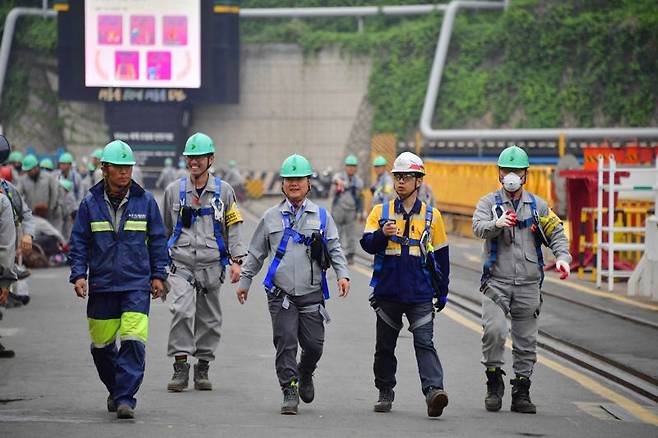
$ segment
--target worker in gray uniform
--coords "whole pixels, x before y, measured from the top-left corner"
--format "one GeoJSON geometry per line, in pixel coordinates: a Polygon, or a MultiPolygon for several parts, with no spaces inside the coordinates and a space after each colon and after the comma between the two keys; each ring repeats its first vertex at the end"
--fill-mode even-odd
{"type": "Polygon", "coordinates": [[[372,201],[372,205],[373,207],[378,204],[383,204],[392,200],[395,196],[393,180],[390,174],[386,170],[387,160],[381,155],[374,158],[373,163],[373,169],[377,179],[370,189],[373,196],[372,201]]]}
{"type": "Polygon", "coordinates": [[[156,182],[156,187],[162,189],[166,189],[173,181],[177,179],[176,174],[176,170],[173,166],[173,161],[170,157],[166,157],[164,161],[164,166],[156,182]]]}
{"type": "Polygon", "coordinates": [[[349,155],[345,160],[345,170],[336,174],[333,179],[332,191],[333,195],[332,208],[332,216],[335,221],[339,231],[341,241],[348,264],[352,265],[356,246],[356,220],[363,221],[363,197],[362,192],[364,185],[362,179],[357,175],[358,165],[358,158],[354,155],[349,155]]]}
{"type": "Polygon", "coordinates": [[[22,169],[25,173],[20,182],[18,187],[22,197],[31,208],[34,214],[45,218],[52,223],[57,220],[58,214],[58,200],[59,186],[55,177],[48,173],[41,171],[36,156],[30,154],[24,157],[22,164],[22,169]]]}
{"type": "Polygon", "coordinates": [[[244,305],[253,278],[260,270],[266,257],[270,258],[270,265],[264,282],[273,329],[273,341],[276,351],[275,367],[283,395],[281,414],[293,415],[297,413],[300,396],[305,403],[313,402],[314,396],[313,373],[322,354],[324,341],[324,321],[330,321],[324,303],[330,296],[325,272],[328,268],[333,267],[338,279],[339,295],[344,298],[349,293],[349,275],[334,221],[324,208],[319,207],[307,198],[311,188],[310,178],[313,173],[310,161],[294,153],[283,162],[280,172],[285,199],[277,205],[267,210],[259,222],[251,240],[248,255],[244,264],[237,292],[238,301],[244,305]],[[298,363],[297,358],[298,344],[302,350],[298,363]]]}
{"type": "Polygon", "coordinates": [[[498,159],[499,177],[502,188],[481,198],[477,205],[472,222],[474,235],[485,240],[484,249],[485,261],[480,289],[484,295],[482,307],[482,323],[484,330],[482,341],[483,363],[486,368],[487,392],[484,405],[489,412],[501,410],[504,387],[502,368],[505,342],[508,331],[506,316],[511,316],[511,327],[514,379],[510,382],[512,386],[511,411],[525,413],[536,413],[536,407],[530,399],[530,379],[536,359],[538,320],[542,301],[541,288],[544,277],[543,245],[548,247],[557,258],[556,269],[562,273],[560,279],[566,279],[570,273],[571,256],[568,250],[568,241],[561,221],[550,209],[545,200],[522,188],[528,177],[529,160],[526,151],[516,146],[511,146],[502,151],[498,159]]]}
{"type": "Polygon", "coordinates": [[[188,387],[190,366],[186,359],[193,355],[198,361],[194,366],[194,387],[198,390],[212,390],[212,385],[208,375],[210,362],[216,359],[214,353],[220,341],[222,320],[220,301],[220,289],[228,269],[231,282],[236,283],[240,276],[240,265],[246,252],[241,241],[242,218],[231,186],[208,172],[215,159],[215,145],[210,137],[202,133],[196,133],[187,140],[183,154],[186,158],[190,174],[172,183],[165,190],[163,208],[164,226],[169,239],[167,245],[171,259],[170,274],[166,283],[170,301],[170,309],[173,315],[169,334],[168,355],[175,357],[173,377],[166,387],[169,391],[180,392],[188,387]]]}

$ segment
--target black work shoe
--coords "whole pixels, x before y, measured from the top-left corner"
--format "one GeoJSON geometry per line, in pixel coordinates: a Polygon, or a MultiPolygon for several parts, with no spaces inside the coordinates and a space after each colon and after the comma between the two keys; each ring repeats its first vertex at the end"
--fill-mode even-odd
{"type": "Polygon", "coordinates": [[[207,391],[212,390],[212,384],[209,380],[208,375],[209,367],[209,363],[205,361],[199,361],[194,367],[194,388],[197,390],[203,390],[207,391]]]}
{"type": "Polygon", "coordinates": [[[188,362],[177,361],[173,363],[174,373],[171,380],[167,386],[168,391],[175,392],[181,392],[188,387],[189,383],[189,372],[190,366],[188,362]]]}
{"type": "Polygon", "coordinates": [[[306,403],[311,403],[314,399],[314,391],[313,374],[305,372],[300,369],[299,391],[299,395],[302,401],[306,403]]]}
{"type": "Polygon", "coordinates": [[[516,379],[509,380],[512,385],[512,394],[511,411],[515,412],[532,414],[536,414],[536,406],[531,401],[529,393],[531,382],[529,378],[520,376],[517,375],[516,379]]]}
{"type": "Polygon", "coordinates": [[[502,398],[504,394],[504,380],[502,376],[506,373],[500,368],[486,369],[487,384],[487,393],[485,399],[485,407],[487,411],[499,411],[502,406],[502,398]]]}
{"type": "Polygon", "coordinates": [[[134,409],[129,406],[125,404],[120,404],[117,409],[117,418],[122,419],[133,419],[134,417],[134,409]]]}
{"type": "Polygon", "coordinates": [[[378,401],[374,406],[374,412],[387,412],[391,411],[392,407],[392,402],[394,401],[395,393],[391,388],[386,390],[379,390],[379,397],[378,401]]]}
{"type": "Polygon", "coordinates": [[[12,350],[6,349],[0,342],[0,358],[11,358],[15,357],[15,352],[12,350]]]}
{"type": "Polygon", "coordinates": [[[115,401],[110,394],[109,396],[108,394],[107,403],[107,408],[108,412],[117,412],[117,406],[115,401]]]}
{"type": "Polygon", "coordinates": [[[296,415],[298,410],[299,401],[298,386],[298,382],[294,379],[290,384],[283,389],[283,400],[280,413],[283,415],[296,415]]]}
{"type": "Polygon", "coordinates": [[[430,388],[426,394],[427,412],[429,417],[438,417],[442,415],[444,409],[448,404],[448,396],[447,392],[442,389],[434,388],[430,388]]]}

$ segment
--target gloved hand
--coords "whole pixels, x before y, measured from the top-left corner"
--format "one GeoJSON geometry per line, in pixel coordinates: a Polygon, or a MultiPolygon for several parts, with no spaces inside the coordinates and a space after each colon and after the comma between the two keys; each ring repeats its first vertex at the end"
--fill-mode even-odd
{"type": "Polygon", "coordinates": [[[443,296],[435,297],[433,300],[433,304],[435,308],[437,313],[441,312],[446,305],[447,303],[447,295],[441,295],[443,296]]]}
{"type": "Polygon", "coordinates": [[[557,261],[556,264],[556,271],[560,272],[561,273],[560,278],[561,280],[565,280],[570,274],[570,268],[569,264],[563,261],[557,261]]]}
{"type": "Polygon", "coordinates": [[[497,219],[495,224],[497,228],[511,227],[515,226],[517,217],[515,212],[508,210],[499,218],[497,219]]]}

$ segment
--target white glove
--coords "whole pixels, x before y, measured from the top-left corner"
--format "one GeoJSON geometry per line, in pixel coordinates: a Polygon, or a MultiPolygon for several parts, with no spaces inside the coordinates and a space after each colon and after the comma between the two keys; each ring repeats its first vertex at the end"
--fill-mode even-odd
{"type": "Polygon", "coordinates": [[[556,270],[561,273],[560,278],[562,280],[567,279],[570,274],[570,268],[569,264],[563,261],[557,261],[556,264],[556,270]]]}
{"type": "Polygon", "coordinates": [[[510,210],[508,210],[499,218],[496,220],[495,225],[499,228],[512,227],[515,225],[516,221],[516,213],[510,210]]]}

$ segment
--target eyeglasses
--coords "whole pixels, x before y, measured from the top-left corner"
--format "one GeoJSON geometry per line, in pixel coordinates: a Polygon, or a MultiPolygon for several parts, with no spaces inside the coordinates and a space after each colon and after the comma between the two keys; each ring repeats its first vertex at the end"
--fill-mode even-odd
{"type": "Polygon", "coordinates": [[[411,178],[416,178],[416,175],[412,174],[395,173],[393,176],[396,181],[405,183],[411,180],[413,179],[411,178]]]}

